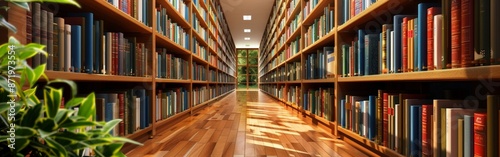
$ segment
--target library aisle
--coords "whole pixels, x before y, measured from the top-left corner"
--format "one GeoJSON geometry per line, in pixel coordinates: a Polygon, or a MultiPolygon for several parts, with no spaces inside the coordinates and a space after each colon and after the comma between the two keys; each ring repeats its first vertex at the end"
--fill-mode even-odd
{"type": "Polygon", "coordinates": [[[127,154],[127,156],[199,156],[303,156],[323,156],[362,157],[366,155],[340,140],[327,133],[321,129],[308,124],[301,120],[277,101],[269,96],[259,91],[237,91],[230,94],[226,97],[220,100],[180,122],[167,130],[160,131],[156,137],[144,143],[144,146],[136,148],[127,154]]]}

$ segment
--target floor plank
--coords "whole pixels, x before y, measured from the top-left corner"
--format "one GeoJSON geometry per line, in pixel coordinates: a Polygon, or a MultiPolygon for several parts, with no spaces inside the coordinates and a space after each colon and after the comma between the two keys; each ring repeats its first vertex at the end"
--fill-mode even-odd
{"type": "Polygon", "coordinates": [[[288,110],[278,102],[265,94],[257,91],[239,91],[230,94],[221,100],[201,109],[195,116],[191,116],[166,129],[158,132],[154,139],[146,141],[144,146],[137,148],[126,154],[129,156],[148,156],[152,157],[167,156],[215,156],[219,157],[268,156],[286,157],[291,156],[297,157],[316,156],[343,156],[347,157],[356,156],[366,156],[366,155],[318,127],[309,125],[295,115],[301,113],[293,113],[288,110]]]}

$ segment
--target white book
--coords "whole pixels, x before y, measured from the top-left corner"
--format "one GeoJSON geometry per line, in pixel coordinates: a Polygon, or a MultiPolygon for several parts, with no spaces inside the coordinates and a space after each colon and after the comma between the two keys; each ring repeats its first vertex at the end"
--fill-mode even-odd
{"type": "Polygon", "coordinates": [[[113,7],[114,5],[117,9],[119,5],[119,0],[113,0],[113,7]]]}
{"type": "Polygon", "coordinates": [[[446,156],[455,157],[453,156],[458,156],[458,119],[463,118],[464,115],[468,115],[472,116],[476,110],[477,109],[473,109],[453,108],[447,108],[446,111],[446,156]]]}
{"type": "Polygon", "coordinates": [[[369,119],[368,112],[369,112],[368,108],[369,110],[369,101],[365,100],[364,102],[363,100],[363,106],[364,104],[363,110],[364,108],[363,113],[363,136],[368,137],[368,133],[369,119]]]}
{"type": "Polygon", "coordinates": [[[138,12],[138,17],[137,17],[140,22],[143,22],[143,17],[142,19],[143,15],[143,8],[142,10],[143,6],[143,0],[137,0],[138,9],[137,14],[138,12]]]}
{"type": "Polygon", "coordinates": [[[141,101],[139,97],[138,96],[135,100],[135,107],[136,115],[135,120],[136,118],[135,126],[135,130],[140,130],[140,116],[141,118],[140,113],[140,101],[141,101]]]}
{"type": "Polygon", "coordinates": [[[394,50],[395,48],[394,31],[391,31],[390,34],[391,38],[390,36],[391,41],[390,39],[391,46],[390,51],[390,69],[389,71],[393,73],[397,72],[396,71],[395,60],[396,60],[394,50]]]}
{"type": "Polygon", "coordinates": [[[65,34],[66,32],[65,39],[65,54],[64,69],[65,67],[64,71],[69,72],[73,71],[72,70],[71,65],[71,25],[67,25],[66,23],[65,28],[65,34]]]}
{"type": "MultiPolygon", "coordinates": [[[[401,127],[398,125],[400,125],[399,123],[395,123],[394,130],[394,149],[396,150],[398,150],[402,149],[398,147],[399,145],[399,140],[395,140],[395,139],[399,139],[400,137],[399,133],[398,135],[399,129],[397,128],[401,127]]],[[[400,119],[400,114],[399,112],[401,111],[400,106],[399,104],[395,104],[395,113],[394,115],[395,119],[400,119]]]]}
{"type": "Polygon", "coordinates": [[[102,41],[101,41],[104,46],[102,48],[102,53],[103,51],[101,58],[101,62],[103,66],[102,69],[99,69],[102,74],[106,74],[106,52],[105,54],[106,50],[106,37],[104,34],[102,37],[102,41]]]}
{"type": "Polygon", "coordinates": [[[441,69],[443,68],[442,61],[443,60],[442,55],[442,15],[440,14],[434,16],[434,22],[433,20],[434,25],[433,28],[434,54],[434,68],[437,69],[441,69]]]}

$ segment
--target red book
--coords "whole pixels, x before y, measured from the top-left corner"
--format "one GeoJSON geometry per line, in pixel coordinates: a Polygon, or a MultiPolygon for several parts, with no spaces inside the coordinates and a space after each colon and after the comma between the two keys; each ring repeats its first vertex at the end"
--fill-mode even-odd
{"type": "Polygon", "coordinates": [[[401,28],[402,34],[402,70],[404,72],[408,72],[408,20],[411,20],[407,17],[404,17],[403,20],[401,28]]]}
{"type": "Polygon", "coordinates": [[[388,145],[388,136],[389,138],[388,123],[389,118],[388,115],[389,111],[388,100],[388,93],[383,93],[383,112],[383,142],[382,140],[383,145],[387,147],[388,145]]]}
{"type": "Polygon", "coordinates": [[[118,94],[119,104],[119,115],[118,115],[120,119],[121,119],[123,120],[119,123],[118,127],[119,125],[119,136],[123,136],[125,135],[124,131],[125,132],[124,118],[124,113],[125,107],[124,102],[125,104],[124,100],[125,101],[124,97],[124,93],[120,93],[118,94]]]}
{"type": "Polygon", "coordinates": [[[356,3],[355,5],[356,1],[357,0],[351,0],[350,9],[351,13],[351,17],[350,15],[349,19],[355,16],[355,11],[356,7],[355,9],[356,3]]]}
{"type": "Polygon", "coordinates": [[[486,150],[487,146],[486,144],[487,140],[486,133],[486,113],[482,112],[484,113],[474,113],[474,157],[486,157],[486,150]]]}
{"type": "Polygon", "coordinates": [[[474,22],[474,1],[472,0],[461,0],[460,12],[461,20],[461,66],[464,67],[469,67],[473,65],[474,55],[474,22]]]}
{"type": "Polygon", "coordinates": [[[357,37],[356,36],[353,42],[352,41],[352,46],[350,48],[350,61],[351,59],[350,64],[350,76],[355,76],[354,73],[355,62],[353,61],[355,60],[354,53],[354,41],[357,41],[357,37]]]}
{"type": "Polygon", "coordinates": [[[451,58],[451,62],[452,68],[457,68],[461,67],[461,36],[460,38],[461,32],[461,16],[460,18],[461,8],[461,0],[452,0],[451,3],[451,54],[452,54],[451,58]]]}
{"type": "Polygon", "coordinates": [[[427,156],[428,157],[432,156],[432,127],[432,122],[431,118],[433,114],[433,105],[422,105],[422,151],[422,156],[425,157],[427,156]]]}
{"type": "Polygon", "coordinates": [[[428,70],[434,70],[434,37],[433,33],[434,21],[434,15],[440,14],[441,12],[441,8],[439,7],[432,7],[427,10],[427,53],[427,64],[428,70]]]}

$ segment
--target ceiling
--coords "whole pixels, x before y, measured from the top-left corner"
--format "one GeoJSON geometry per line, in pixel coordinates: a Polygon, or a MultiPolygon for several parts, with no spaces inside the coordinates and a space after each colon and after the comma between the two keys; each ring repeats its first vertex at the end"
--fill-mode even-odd
{"type": "Polygon", "coordinates": [[[274,3],[274,0],[219,0],[222,7],[235,44],[236,48],[259,48],[261,39],[264,32],[266,24],[269,19],[270,12],[274,3]],[[252,15],[252,19],[249,21],[243,21],[243,15],[252,15]],[[251,29],[251,33],[245,33],[243,29],[251,29]],[[246,36],[250,38],[250,40],[245,40],[246,36]]]}

